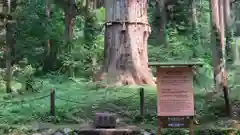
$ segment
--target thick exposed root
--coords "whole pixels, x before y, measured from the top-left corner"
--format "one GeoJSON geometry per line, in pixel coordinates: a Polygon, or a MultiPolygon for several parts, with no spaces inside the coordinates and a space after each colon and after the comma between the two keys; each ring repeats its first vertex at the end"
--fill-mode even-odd
{"type": "Polygon", "coordinates": [[[97,83],[102,85],[102,87],[111,86],[116,86],[133,85],[148,85],[155,86],[156,84],[155,79],[151,76],[147,76],[147,74],[141,74],[143,73],[136,74],[138,75],[129,72],[125,72],[121,71],[121,72],[116,71],[115,73],[109,72],[110,73],[103,72],[99,72],[94,75],[93,81],[97,83]]]}

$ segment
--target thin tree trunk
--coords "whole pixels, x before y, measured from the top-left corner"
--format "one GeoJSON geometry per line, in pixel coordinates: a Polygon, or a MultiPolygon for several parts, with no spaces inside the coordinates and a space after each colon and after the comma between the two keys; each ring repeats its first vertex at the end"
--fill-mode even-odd
{"type": "MultiPolygon", "coordinates": [[[[44,44],[46,45],[45,48],[45,56],[43,66],[43,70],[44,72],[48,72],[48,71],[52,70],[54,64],[56,59],[55,59],[53,54],[54,52],[51,39],[47,39],[46,43],[44,44]]],[[[45,0],[45,14],[48,25],[49,23],[49,22],[51,15],[51,4],[50,0],[45,0]]]]}
{"type": "Polygon", "coordinates": [[[11,56],[13,43],[13,28],[14,27],[13,24],[9,23],[7,23],[6,28],[6,41],[7,45],[6,49],[7,47],[6,54],[6,92],[8,93],[12,92],[11,86],[12,74],[11,66],[12,56],[11,56]]]}
{"type": "Polygon", "coordinates": [[[9,27],[7,18],[4,17],[7,16],[10,12],[10,8],[11,8],[9,4],[5,2],[3,4],[3,12],[4,16],[3,21],[5,28],[4,26],[6,33],[5,32],[6,45],[6,49],[5,54],[6,62],[5,60],[6,64],[6,74],[5,78],[6,84],[5,83],[6,89],[6,93],[11,93],[12,89],[11,91],[11,57],[10,53],[11,55],[11,50],[9,41],[12,41],[10,40],[9,40],[11,35],[10,32],[11,29],[8,29],[11,27],[9,27]]]}
{"type": "Polygon", "coordinates": [[[225,33],[224,12],[225,8],[224,7],[224,1],[226,0],[219,0],[219,8],[220,24],[220,33],[221,45],[222,57],[222,61],[221,65],[222,63],[221,72],[220,71],[219,75],[221,79],[219,83],[220,83],[220,87],[223,91],[224,97],[226,108],[228,114],[229,116],[230,110],[230,103],[228,93],[227,79],[226,62],[226,58],[225,60],[226,55],[225,46],[226,48],[225,39],[225,33]]]}
{"type": "Polygon", "coordinates": [[[167,21],[166,18],[167,20],[166,15],[165,0],[158,0],[160,13],[161,14],[160,29],[160,39],[166,48],[168,45],[166,37],[166,25],[167,21]]]}
{"type": "Polygon", "coordinates": [[[239,48],[240,50],[239,44],[240,38],[239,37],[235,37],[235,43],[233,49],[233,55],[234,53],[233,60],[234,58],[233,62],[234,60],[234,65],[240,65],[240,59],[239,48]]]}
{"type": "MultiPolygon", "coordinates": [[[[6,92],[8,93],[12,92],[11,85],[12,75],[12,71],[11,67],[12,59],[14,53],[15,41],[15,27],[16,23],[14,19],[14,16],[12,16],[9,18],[5,18],[7,19],[6,26],[6,45],[7,43],[6,50],[6,92]],[[10,19],[11,18],[11,20],[7,20],[10,19]]],[[[3,11],[9,15],[15,11],[16,5],[16,1],[13,1],[9,0],[8,3],[4,3],[7,10],[8,11],[3,11]]]]}
{"type": "MultiPolygon", "coordinates": [[[[97,24],[96,19],[96,15],[94,11],[96,9],[97,5],[96,0],[89,0],[86,5],[85,24],[84,36],[85,44],[88,48],[90,50],[94,50],[95,46],[94,47],[95,41],[95,37],[96,39],[97,34],[96,30],[93,28],[96,28],[97,24]]],[[[89,61],[91,61],[92,65],[92,72],[94,75],[96,71],[97,61],[97,56],[91,52],[89,53],[92,53],[88,56],[90,56],[89,61]]]]}
{"type": "MultiPolygon", "coordinates": [[[[50,19],[51,5],[50,0],[45,0],[45,14],[48,21],[50,19]]],[[[50,48],[51,48],[50,40],[48,40],[47,43],[47,54],[48,56],[51,50],[50,48]]]]}
{"type": "Polygon", "coordinates": [[[71,14],[71,13],[68,12],[70,11],[66,11],[65,14],[65,20],[64,18],[65,22],[64,20],[65,24],[65,39],[67,44],[69,44],[70,43],[72,38],[73,38],[73,31],[74,23],[75,19],[74,18],[71,14]]]}
{"type": "Polygon", "coordinates": [[[219,0],[219,14],[220,18],[219,16],[220,20],[220,36],[221,34],[220,38],[221,44],[221,48],[223,56],[222,56],[224,67],[225,65],[225,30],[224,15],[224,1],[226,0],[219,0]]]}
{"type": "Polygon", "coordinates": [[[230,0],[224,0],[224,16],[225,28],[226,44],[226,56],[228,57],[233,56],[228,52],[231,52],[231,47],[233,46],[231,46],[233,35],[232,24],[231,15],[231,11],[230,0]]]}
{"type": "MultiPolygon", "coordinates": [[[[199,29],[198,19],[197,8],[197,4],[196,0],[193,0],[192,3],[192,19],[193,33],[193,40],[197,41],[197,44],[201,46],[201,41],[199,29]]],[[[196,51],[197,51],[196,49],[194,53],[195,55],[194,57],[198,57],[196,56],[196,51]]]]}
{"type": "Polygon", "coordinates": [[[73,30],[75,23],[74,25],[76,14],[76,10],[74,4],[75,4],[75,0],[68,0],[66,7],[64,11],[65,16],[64,20],[65,26],[65,41],[67,46],[67,50],[70,51],[72,47],[72,45],[70,44],[73,37],[73,30]]]}
{"type": "MultiPolygon", "coordinates": [[[[212,54],[213,60],[212,58],[213,63],[214,75],[214,84],[216,85],[218,85],[217,76],[220,72],[221,71],[220,67],[221,63],[220,57],[221,53],[220,44],[220,29],[219,12],[219,5],[218,0],[211,0],[210,8],[211,10],[211,22],[212,27],[211,32],[212,30],[211,38],[212,50],[212,54]]],[[[219,88],[217,86],[215,87],[219,88]]]]}
{"type": "Polygon", "coordinates": [[[120,1],[116,0],[108,1],[110,0],[105,0],[106,14],[105,40],[105,46],[104,50],[105,54],[104,59],[104,71],[106,74],[105,78],[108,84],[122,85],[135,84],[155,84],[152,78],[152,75],[148,67],[147,41],[150,31],[150,27],[148,23],[147,12],[147,0],[126,0],[120,1]]]}
{"type": "Polygon", "coordinates": [[[240,39],[239,36],[240,38],[239,32],[240,34],[239,27],[240,25],[238,17],[237,17],[238,15],[238,6],[234,5],[233,6],[232,8],[233,14],[232,13],[233,17],[234,18],[238,18],[236,20],[233,21],[232,19],[232,23],[232,27],[236,29],[233,30],[232,28],[234,35],[233,33],[234,40],[234,44],[232,48],[232,51],[231,51],[233,54],[233,61],[234,65],[240,65],[240,56],[239,52],[240,50],[239,43],[240,39]],[[235,23],[233,23],[234,21],[235,21],[235,23]]]}
{"type": "Polygon", "coordinates": [[[104,7],[104,0],[95,0],[96,2],[95,1],[96,5],[96,8],[99,8],[104,7]]]}

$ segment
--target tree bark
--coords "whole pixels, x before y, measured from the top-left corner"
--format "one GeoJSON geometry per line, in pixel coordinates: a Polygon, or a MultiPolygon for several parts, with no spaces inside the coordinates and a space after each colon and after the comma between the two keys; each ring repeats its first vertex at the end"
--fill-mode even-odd
{"type": "Polygon", "coordinates": [[[16,23],[14,19],[16,19],[12,15],[11,13],[15,12],[15,11],[17,4],[15,0],[12,1],[10,0],[6,2],[8,3],[4,3],[5,8],[6,6],[5,10],[7,9],[7,11],[4,11],[10,17],[6,18],[6,45],[7,43],[6,50],[6,79],[5,77],[6,83],[6,92],[8,93],[12,92],[11,86],[12,76],[12,71],[11,67],[15,50],[14,51],[15,45],[15,33],[16,23]]]}
{"type": "Polygon", "coordinates": [[[200,46],[201,44],[201,42],[199,28],[198,20],[197,7],[197,2],[198,1],[194,0],[192,2],[192,22],[194,34],[193,39],[198,41],[197,42],[200,46]]]}
{"type": "MultiPolygon", "coordinates": [[[[48,72],[52,70],[53,70],[54,65],[56,61],[56,52],[53,45],[52,44],[52,40],[50,39],[48,39],[45,44],[46,44],[45,51],[45,56],[43,66],[43,70],[44,72],[48,72]]],[[[48,23],[50,23],[49,21],[51,17],[51,4],[50,0],[45,0],[45,14],[48,25],[51,25],[48,23]]]]}
{"type": "Polygon", "coordinates": [[[65,25],[65,40],[67,44],[70,42],[73,36],[73,32],[74,22],[75,20],[73,16],[67,11],[65,11],[65,17],[64,21],[65,25]]]}
{"type": "MultiPolygon", "coordinates": [[[[191,6],[192,8],[191,7],[192,17],[192,37],[193,41],[197,46],[200,45],[201,45],[200,33],[199,30],[198,25],[198,21],[197,16],[198,18],[197,9],[197,4],[196,0],[192,0],[191,6]]],[[[197,51],[194,47],[193,57],[196,58],[197,56],[197,51]]]]}
{"type": "MultiPolygon", "coordinates": [[[[94,47],[95,41],[95,39],[97,35],[96,29],[93,28],[97,28],[96,16],[96,15],[94,10],[98,7],[97,6],[96,0],[88,0],[86,3],[85,12],[84,19],[85,17],[84,38],[86,47],[90,50],[94,50],[95,46],[94,47]]],[[[89,60],[92,64],[92,73],[93,73],[97,72],[95,71],[97,64],[97,56],[91,52],[90,56],[89,54],[88,62],[89,60]]]]}
{"type": "Polygon", "coordinates": [[[11,86],[12,76],[11,61],[12,63],[12,53],[13,49],[11,48],[14,48],[15,42],[14,34],[15,22],[8,22],[6,25],[6,41],[7,45],[6,49],[7,47],[6,54],[6,92],[8,93],[12,92],[11,86]]]}
{"type": "Polygon", "coordinates": [[[233,17],[233,18],[237,18],[235,19],[235,23],[234,24],[232,20],[232,24],[234,25],[232,25],[235,29],[233,30],[234,44],[232,49],[233,57],[233,61],[234,65],[240,65],[240,53],[239,55],[240,49],[239,45],[240,41],[240,29],[239,29],[240,27],[238,11],[238,7],[235,3],[232,7],[233,15],[232,13],[233,17]]]}
{"type": "Polygon", "coordinates": [[[65,18],[64,17],[65,29],[65,40],[67,47],[68,51],[70,51],[72,47],[70,44],[73,37],[73,33],[74,23],[76,15],[76,10],[74,4],[75,6],[75,0],[68,0],[67,3],[67,4],[64,10],[65,18]]]}
{"type": "Polygon", "coordinates": [[[230,106],[229,93],[228,89],[227,80],[228,76],[227,78],[226,63],[226,45],[225,38],[226,34],[225,32],[226,30],[225,25],[226,27],[225,22],[225,9],[226,11],[225,2],[227,0],[220,0],[220,4],[219,2],[220,7],[220,11],[219,15],[220,17],[221,33],[221,44],[222,50],[221,48],[222,52],[222,62],[223,66],[221,72],[221,79],[222,77],[221,81],[220,86],[221,84],[221,90],[222,88],[223,92],[227,114],[230,115],[230,106]]]}
{"type": "MultiPolygon", "coordinates": [[[[48,22],[50,18],[51,6],[50,0],[45,0],[45,15],[48,22]]],[[[51,46],[51,41],[49,40],[47,40],[46,45],[46,56],[50,54],[51,48],[50,50],[51,46]]],[[[47,62],[46,64],[48,64],[47,62]]]]}
{"type": "Polygon", "coordinates": [[[220,88],[218,87],[219,81],[217,80],[219,80],[217,76],[218,76],[221,71],[221,49],[220,44],[221,46],[220,37],[220,27],[219,10],[219,1],[217,0],[211,0],[210,8],[211,10],[212,32],[211,36],[212,48],[212,54],[213,60],[212,58],[213,63],[214,73],[214,82],[217,88],[220,88]]]}
{"type": "Polygon", "coordinates": [[[233,36],[232,24],[231,15],[231,8],[230,4],[231,6],[230,0],[224,0],[224,16],[225,28],[226,44],[226,56],[228,57],[233,56],[228,52],[231,52],[231,46],[232,48],[231,44],[233,39],[232,40],[233,36]]]}
{"type": "Polygon", "coordinates": [[[95,0],[96,2],[96,8],[99,8],[104,7],[104,0],[95,0]]]}
{"type": "Polygon", "coordinates": [[[166,19],[166,13],[165,0],[158,0],[158,3],[161,16],[160,27],[160,39],[162,44],[166,47],[168,46],[168,45],[166,37],[166,27],[167,19],[166,21],[167,17],[166,19]]]}
{"type": "Polygon", "coordinates": [[[224,1],[222,0],[211,0],[212,18],[212,45],[214,46],[213,49],[213,55],[214,75],[214,79],[217,91],[223,90],[223,91],[225,102],[227,113],[229,113],[230,109],[230,105],[228,96],[227,77],[226,69],[225,64],[225,43],[224,18],[224,1]]]}
{"type": "Polygon", "coordinates": [[[147,12],[147,0],[140,0],[142,1],[134,0],[116,0],[108,1],[110,0],[105,0],[106,14],[105,38],[104,57],[104,66],[103,71],[105,74],[105,79],[108,84],[122,85],[137,84],[155,84],[152,78],[152,75],[148,67],[147,41],[150,31],[150,27],[148,23],[147,12]]]}

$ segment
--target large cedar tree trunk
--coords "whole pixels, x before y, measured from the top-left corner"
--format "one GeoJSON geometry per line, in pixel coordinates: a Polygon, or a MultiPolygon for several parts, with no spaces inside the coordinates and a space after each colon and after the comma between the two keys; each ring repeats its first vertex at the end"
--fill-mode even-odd
{"type": "Polygon", "coordinates": [[[150,27],[148,23],[147,12],[147,0],[121,0],[123,1],[115,0],[105,0],[106,14],[105,38],[104,57],[104,68],[105,78],[108,84],[122,85],[137,84],[149,84],[153,85],[154,83],[151,72],[148,67],[147,41],[150,31],[150,27]]]}

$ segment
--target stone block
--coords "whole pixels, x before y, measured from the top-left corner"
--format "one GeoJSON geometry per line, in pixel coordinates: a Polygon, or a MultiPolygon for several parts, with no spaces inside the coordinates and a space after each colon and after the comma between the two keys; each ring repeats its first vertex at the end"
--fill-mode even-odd
{"type": "Polygon", "coordinates": [[[115,114],[107,113],[96,113],[95,123],[94,121],[94,123],[96,128],[115,128],[116,126],[116,116],[115,114]]]}

